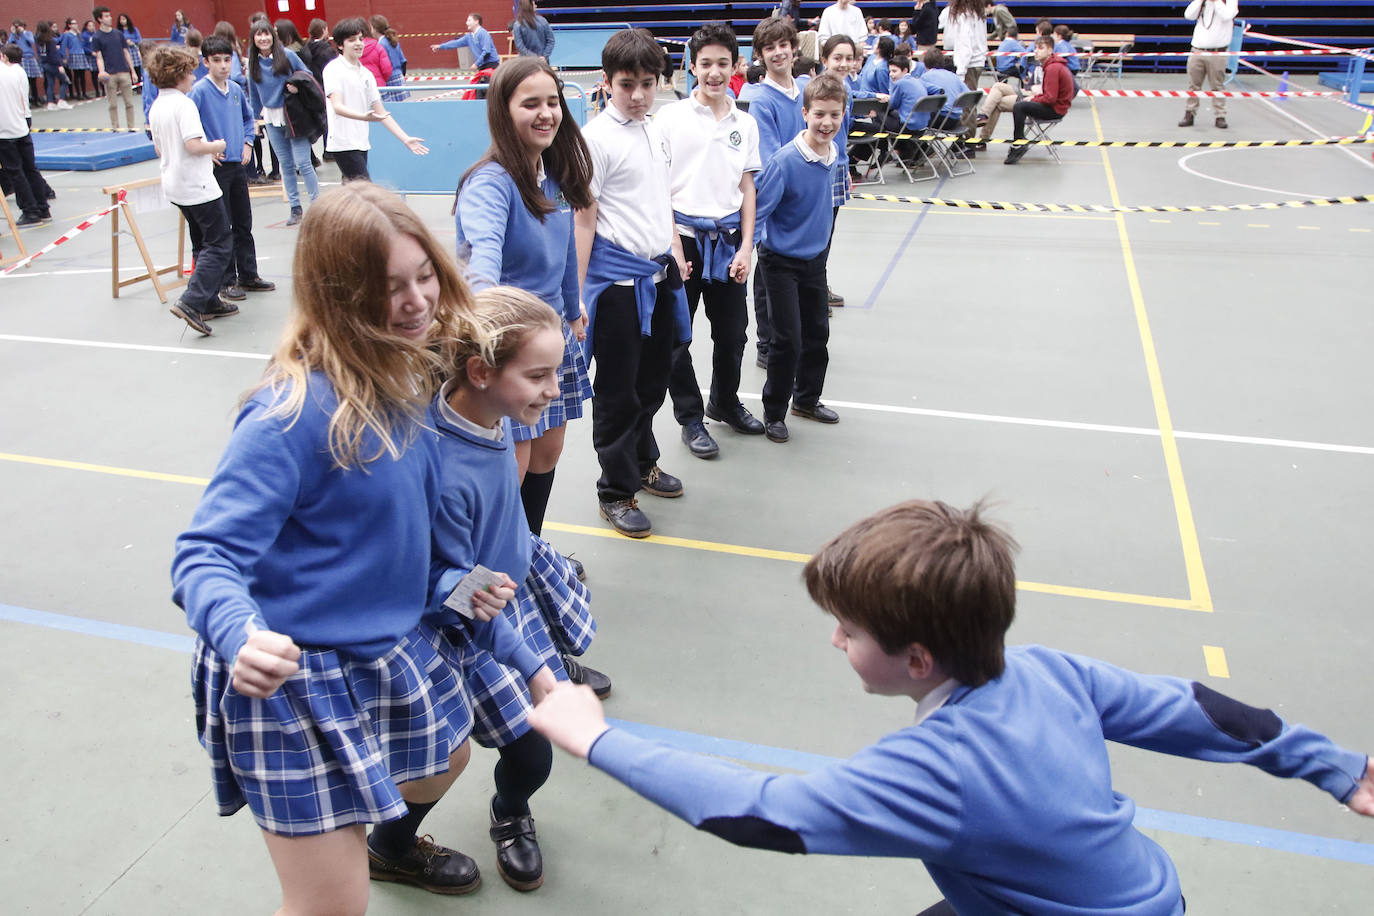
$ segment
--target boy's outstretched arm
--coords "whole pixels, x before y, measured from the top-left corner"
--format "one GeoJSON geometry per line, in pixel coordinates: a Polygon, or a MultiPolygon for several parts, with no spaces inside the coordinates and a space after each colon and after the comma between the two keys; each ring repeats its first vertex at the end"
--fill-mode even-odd
{"type": "Polygon", "coordinates": [[[530,725],[567,752],[585,758],[594,766],[691,825],[738,845],[781,852],[922,858],[947,852],[963,825],[958,770],[946,748],[909,728],[890,736],[852,758],[806,775],[764,773],[639,738],[624,729],[609,726],[591,689],[560,682],[529,716],[530,725]]]}
{"type": "Polygon", "coordinates": [[[1169,754],[1217,762],[1244,762],[1279,777],[1304,779],[1356,810],[1356,796],[1366,809],[1359,812],[1374,816],[1374,789],[1370,783],[1368,756],[1339,747],[1329,738],[1302,725],[1287,723],[1270,710],[1250,706],[1199,683],[1170,677],[1144,676],[1092,658],[1053,652],[1071,667],[1089,694],[1101,720],[1103,734],[1108,740],[1169,754]]]}

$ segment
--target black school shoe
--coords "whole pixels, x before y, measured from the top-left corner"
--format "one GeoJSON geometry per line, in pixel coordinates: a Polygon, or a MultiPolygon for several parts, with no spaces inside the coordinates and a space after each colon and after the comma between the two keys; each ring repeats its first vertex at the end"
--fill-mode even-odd
{"type": "Polygon", "coordinates": [[[712,420],[725,423],[736,432],[747,435],[761,435],[764,431],[763,423],[756,418],[742,404],[737,403],[733,409],[723,409],[709,401],[705,406],[705,415],[712,420]]]}
{"type": "Polygon", "coordinates": [[[532,891],[543,884],[543,863],[532,816],[526,815],[498,819],[493,808],[497,797],[493,796],[489,806],[490,825],[489,836],[496,846],[498,871],[505,882],[511,887],[519,891],[532,891]]]}
{"type": "Polygon", "coordinates": [[[1004,164],[1015,164],[1026,155],[1030,148],[1029,144],[1023,145],[1015,145],[1010,148],[1004,161],[1004,164]]]}
{"type": "Polygon", "coordinates": [[[474,860],[460,852],[437,845],[430,836],[416,837],[416,844],[399,860],[383,859],[368,846],[369,875],[372,880],[409,884],[437,894],[458,895],[475,891],[481,884],[480,872],[474,860]]]}
{"type": "Polygon", "coordinates": [[[610,523],[617,532],[632,538],[644,538],[650,536],[652,529],[650,521],[638,507],[636,498],[600,502],[600,515],[610,523]]]}
{"type": "Polygon", "coordinates": [[[579,663],[569,656],[562,654],[560,659],[572,683],[591,687],[598,698],[605,699],[612,691],[612,683],[610,678],[602,672],[579,663]]]}
{"type": "Polygon", "coordinates": [[[240,310],[238,306],[221,298],[217,300],[212,304],[201,310],[199,314],[204,320],[210,320],[237,315],[240,310]]]}
{"type": "Polygon", "coordinates": [[[221,299],[232,301],[244,301],[247,297],[245,290],[239,284],[232,284],[222,288],[219,294],[221,299]]]}
{"type": "Polygon", "coordinates": [[[682,496],[684,491],[681,480],[661,470],[658,466],[654,465],[648,474],[644,475],[641,480],[641,486],[644,491],[661,498],[677,498],[682,496]]]}
{"type": "Polygon", "coordinates": [[[276,289],[276,283],[266,280],[259,276],[241,281],[238,285],[243,290],[247,292],[268,292],[276,289]]]}
{"type": "Polygon", "coordinates": [[[719,449],[718,445],[712,437],[701,420],[696,420],[690,422],[682,427],[681,438],[695,457],[706,459],[712,458],[718,455],[719,449]]]}
{"type": "Polygon", "coordinates": [[[818,401],[814,406],[806,407],[794,404],[789,411],[794,415],[828,424],[834,424],[839,422],[839,415],[833,410],[818,401]]]}
{"type": "Polygon", "coordinates": [[[173,315],[183,320],[190,327],[195,330],[203,336],[211,336],[213,332],[198,310],[186,303],[182,299],[178,299],[169,309],[173,315]]]}

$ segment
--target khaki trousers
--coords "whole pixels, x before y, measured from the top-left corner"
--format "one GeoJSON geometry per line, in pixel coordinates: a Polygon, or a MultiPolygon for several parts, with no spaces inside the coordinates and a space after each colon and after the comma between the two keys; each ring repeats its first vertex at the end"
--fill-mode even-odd
{"type": "Polygon", "coordinates": [[[984,140],[991,138],[993,131],[1002,112],[1010,112],[1019,98],[1019,90],[1012,86],[1007,82],[998,82],[993,85],[989,93],[979,107],[980,113],[986,115],[988,120],[980,129],[981,136],[984,140]]]}
{"type": "MultiPolygon", "coordinates": [[[[1226,78],[1226,55],[1190,53],[1187,63],[1187,73],[1189,80],[1188,91],[1197,91],[1201,89],[1205,77],[1212,91],[1223,91],[1226,78]]],[[[1211,98],[1212,108],[1217,117],[1225,114],[1226,98],[1211,98]]],[[[1194,112],[1199,108],[1200,98],[1190,97],[1186,100],[1185,109],[1188,113],[1194,112]]]]}
{"type": "Polygon", "coordinates": [[[137,128],[135,109],[133,102],[132,79],[131,74],[127,72],[109,73],[105,86],[106,91],[109,117],[112,127],[119,128],[118,107],[118,99],[123,99],[128,128],[137,128]]]}

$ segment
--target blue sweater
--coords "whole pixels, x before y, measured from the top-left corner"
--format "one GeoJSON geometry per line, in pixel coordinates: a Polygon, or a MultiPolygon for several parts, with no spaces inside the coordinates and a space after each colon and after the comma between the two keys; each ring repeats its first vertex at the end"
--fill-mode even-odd
{"type": "Polygon", "coordinates": [[[273,70],[272,57],[268,55],[259,55],[258,65],[261,81],[248,77],[248,86],[250,107],[255,117],[261,117],[263,108],[280,108],[284,106],[285,84],[292,73],[302,70],[309,72],[297,54],[287,48],[284,52],[290,64],[290,70],[284,74],[276,74],[273,70]]]}
{"type": "Polygon", "coordinates": [[[240,163],[245,142],[252,139],[254,132],[254,119],[241,88],[231,80],[226,81],[228,92],[221,92],[211,79],[207,78],[196,81],[188,95],[199,111],[207,142],[222,139],[226,140],[225,162],[240,163]]]}
{"type": "Polygon", "coordinates": [[[869,59],[860,73],[859,82],[860,91],[867,93],[874,93],[889,94],[891,90],[891,79],[887,61],[883,60],[874,54],[869,59]]]}
{"type": "Polygon", "coordinates": [[[1133,828],[1134,803],[1113,791],[1106,740],[1200,760],[1248,763],[1277,776],[1303,778],[1344,802],[1353,792],[1366,767],[1366,756],[1341,749],[1323,736],[1180,679],[1141,676],[1104,663],[1039,647],[1009,648],[1003,677],[977,688],[958,687],[946,704],[923,722],[893,733],[848,760],[805,775],[761,773],[676,750],[611,729],[594,742],[588,761],[693,825],[743,845],[790,852],[920,858],[952,907],[963,916],[1002,914],[1176,916],[1183,912],[1181,890],[1173,864],[1162,848],[1133,828]]]}
{"type": "Polygon", "coordinates": [[[929,122],[929,115],[922,114],[912,119],[911,113],[917,102],[928,94],[925,85],[918,76],[908,75],[900,80],[893,88],[889,100],[889,112],[895,112],[902,122],[911,130],[925,129],[929,122]]]}
{"type": "Polygon", "coordinates": [[[802,95],[799,91],[797,99],[791,99],[768,81],[760,81],[758,93],[751,99],[749,113],[756,120],[759,130],[759,150],[761,161],[766,163],[779,148],[788,143],[806,127],[802,113],[802,95]]]}
{"type": "Polygon", "coordinates": [[[542,186],[545,196],[559,207],[541,221],[528,211],[512,178],[498,163],[490,162],[475,171],[459,190],[456,220],[459,249],[469,246],[468,281],[475,291],[497,284],[514,286],[536,295],[571,322],[580,317],[577,263],[572,210],[552,178],[546,178],[542,186]]]}
{"type": "Polygon", "coordinates": [[[1009,37],[1003,39],[997,49],[1000,55],[1007,55],[994,58],[996,69],[1000,72],[1006,72],[1022,62],[1027,47],[1015,38],[1009,37]]]}
{"type": "Polygon", "coordinates": [[[951,71],[939,68],[929,70],[920,78],[925,85],[928,94],[943,94],[946,98],[946,105],[941,109],[941,113],[957,118],[961,116],[962,110],[953,104],[955,100],[960,95],[967,91],[967,87],[961,78],[951,71]]]}
{"type": "Polygon", "coordinates": [[[495,441],[476,436],[444,419],[437,398],[428,412],[427,423],[439,432],[440,496],[433,523],[427,621],[433,625],[461,629],[477,646],[491,653],[499,661],[519,670],[528,680],[544,663],[527,645],[504,614],[487,624],[463,617],[442,604],[457,584],[478,565],[506,574],[518,584],[523,584],[528,574],[531,555],[531,536],[520,495],[518,472],[509,422],[503,421],[503,440],[495,441]]]}
{"type": "Polygon", "coordinates": [[[1080,69],[1080,65],[1076,50],[1070,42],[1058,38],[1055,43],[1053,50],[1055,54],[1061,56],[1064,60],[1070,71],[1076,73],[1080,69]]]}
{"type": "Polygon", "coordinates": [[[516,21],[512,33],[514,46],[518,54],[550,58],[554,52],[555,38],[553,31],[546,18],[535,15],[535,25],[531,27],[516,21]]]}
{"type": "Polygon", "coordinates": [[[762,247],[769,251],[801,260],[814,258],[828,246],[832,219],[832,193],[833,171],[839,164],[839,156],[830,164],[808,161],[794,142],[788,142],[769,159],[756,183],[756,234],[762,234],[762,247]]]}
{"type": "MultiPolygon", "coordinates": [[[[173,599],[186,613],[189,625],[230,665],[247,638],[245,623],[287,634],[300,646],[331,647],[347,656],[371,660],[387,652],[420,621],[427,605],[431,525],[440,492],[436,434],[421,429],[397,460],[385,454],[361,467],[339,469],[328,451],[328,426],[337,402],[331,385],[321,373],[311,374],[304,406],[295,423],[266,413],[275,399],[267,389],[254,394],[239,413],[231,438],[188,528],[177,540],[172,570],[173,599]]],[[[378,443],[367,435],[360,453],[371,455],[378,443]]]]}
{"type": "Polygon", "coordinates": [[[474,66],[478,69],[497,66],[499,62],[499,55],[488,31],[480,26],[472,32],[459,36],[438,46],[440,50],[464,47],[470,48],[474,58],[474,66]]]}

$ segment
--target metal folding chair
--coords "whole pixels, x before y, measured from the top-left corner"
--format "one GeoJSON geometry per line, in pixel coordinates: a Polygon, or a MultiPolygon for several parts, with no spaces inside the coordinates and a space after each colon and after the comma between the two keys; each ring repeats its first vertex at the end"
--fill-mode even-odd
{"type": "MultiPolygon", "coordinates": [[[[1043,120],[1027,117],[1025,122],[1026,128],[1026,139],[1032,141],[1047,141],[1052,140],[1051,131],[1062,122],[1062,118],[1048,119],[1043,120]]],[[[1048,145],[1044,147],[1057,164],[1062,165],[1056,146],[1048,145]]]]}
{"type": "Polygon", "coordinates": [[[1084,88],[1105,88],[1114,77],[1119,88],[1121,84],[1125,60],[1133,45],[1129,42],[1125,42],[1113,52],[1092,50],[1088,51],[1082,82],[1084,88]]]}
{"type": "MultiPolygon", "coordinates": [[[[939,174],[937,163],[942,155],[937,145],[929,141],[911,140],[913,154],[909,157],[901,155],[898,146],[902,141],[893,141],[889,143],[889,149],[893,158],[911,183],[937,178],[939,174]],[[919,170],[923,167],[929,170],[929,174],[921,175],[914,174],[913,170],[919,170]],[[930,152],[933,144],[935,146],[934,155],[930,152]]],[[[934,133],[927,128],[917,131],[910,130],[909,125],[911,120],[922,114],[929,116],[939,112],[945,103],[945,96],[941,94],[934,94],[919,98],[897,133],[934,133]]]]}
{"type": "MultiPolygon", "coordinates": [[[[853,187],[874,184],[886,184],[882,169],[882,158],[889,146],[885,138],[869,136],[848,139],[849,162],[855,163],[855,150],[866,151],[872,156],[872,165],[866,169],[864,176],[852,182],[853,187]]],[[[856,122],[862,119],[871,122],[877,132],[882,132],[888,107],[887,103],[869,99],[854,101],[853,116],[856,122]]]]}
{"type": "Polygon", "coordinates": [[[951,178],[974,173],[975,168],[963,149],[963,142],[974,134],[976,127],[977,107],[984,97],[984,93],[979,90],[969,90],[956,97],[953,105],[961,110],[960,120],[956,126],[933,127],[928,131],[940,138],[932,143],[936,148],[940,163],[951,178]]]}

